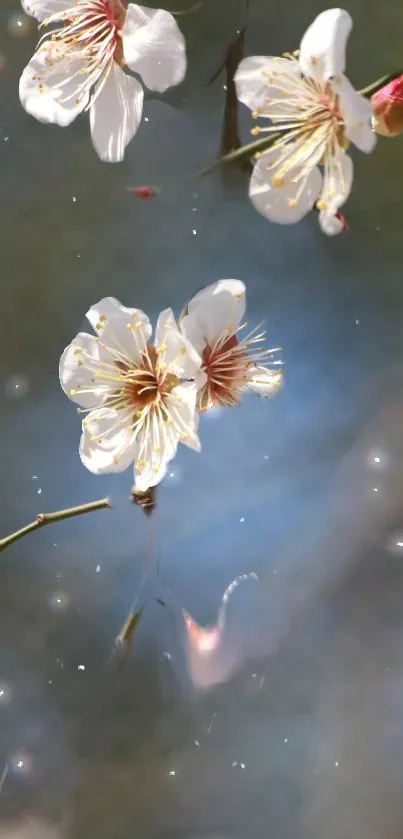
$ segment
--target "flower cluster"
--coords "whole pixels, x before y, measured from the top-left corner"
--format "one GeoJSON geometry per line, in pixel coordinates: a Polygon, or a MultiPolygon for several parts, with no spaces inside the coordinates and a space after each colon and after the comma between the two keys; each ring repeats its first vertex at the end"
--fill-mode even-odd
{"type": "Polygon", "coordinates": [[[84,465],[95,474],[121,472],[134,462],[136,490],[144,492],[162,480],[180,442],[195,450],[200,450],[198,431],[199,413],[217,405],[232,406],[238,404],[248,389],[266,397],[276,392],[281,384],[280,362],[273,359],[278,348],[267,349],[261,346],[266,333],[256,330],[248,331],[244,337],[245,285],[237,280],[221,280],[198,293],[191,299],[177,323],[170,308],[163,311],[158,318],[154,339],[149,319],[141,310],[126,308],[113,298],[105,298],[88,310],[87,317],[96,334],[79,333],[65,350],[60,361],[60,382],[67,395],[80,406],[79,411],[84,413],[79,454],[84,465]]]}

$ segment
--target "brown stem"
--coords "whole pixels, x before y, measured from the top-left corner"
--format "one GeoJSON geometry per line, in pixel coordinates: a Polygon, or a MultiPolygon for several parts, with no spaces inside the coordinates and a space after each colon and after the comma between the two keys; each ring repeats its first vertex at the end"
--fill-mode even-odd
{"type": "Polygon", "coordinates": [[[90,512],[106,508],[110,508],[109,498],[105,498],[96,501],[58,511],[47,513],[39,513],[35,520],[0,540],[0,552],[19,539],[33,531],[48,524],[84,514],[90,512]]]}

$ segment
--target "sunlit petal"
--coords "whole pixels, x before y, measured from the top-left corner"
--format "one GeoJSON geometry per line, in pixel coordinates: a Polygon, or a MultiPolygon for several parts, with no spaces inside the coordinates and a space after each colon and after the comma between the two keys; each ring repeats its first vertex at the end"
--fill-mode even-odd
{"type": "Polygon", "coordinates": [[[320,82],[325,82],[331,77],[344,73],[345,65],[346,44],[352,28],[352,18],[344,9],[334,8],[320,13],[309,27],[301,40],[299,60],[301,70],[305,76],[312,78],[320,82]]]}
{"type": "Polygon", "coordinates": [[[126,147],[137,131],[140,124],[143,105],[144,93],[141,84],[135,79],[125,74],[117,64],[113,63],[109,71],[106,81],[101,81],[102,89],[90,108],[90,123],[93,146],[101,160],[108,162],[118,162],[123,160],[126,147]]]}
{"type": "Polygon", "coordinates": [[[279,150],[275,148],[268,153],[261,156],[255,165],[251,178],[249,189],[249,195],[256,210],[271,221],[283,224],[292,224],[301,220],[313,207],[321,190],[322,182],[322,177],[319,170],[316,166],[310,170],[304,180],[303,173],[294,168],[286,179],[277,174],[275,165],[279,157],[279,150]]]}
{"type": "Polygon", "coordinates": [[[110,347],[114,348],[121,354],[138,363],[145,346],[149,340],[152,332],[151,324],[146,314],[142,310],[125,307],[113,297],[108,297],[101,300],[90,308],[86,316],[94,330],[101,338],[103,343],[110,347]]]}
{"type": "Polygon", "coordinates": [[[184,78],[186,71],[186,57],[185,40],[173,16],[167,11],[160,9],[152,9],[129,3],[125,22],[122,31],[124,58],[130,69],[140,74],[146,86],[153,91],[164,92],[167,88],[179,84],[184,78]]]}

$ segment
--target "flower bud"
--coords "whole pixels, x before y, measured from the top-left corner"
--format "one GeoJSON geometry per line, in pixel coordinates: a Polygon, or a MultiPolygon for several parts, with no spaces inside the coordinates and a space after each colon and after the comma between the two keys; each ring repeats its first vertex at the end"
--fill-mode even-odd
{"type": "Polygon", "coordinates": [[[375,132],[379,135],[388,137],[395,136],[403,133],[403,74],[383,87],[373,95],[371,100],[372,110],[372,125],[375,132]]]}
{"type": "Polygon", "coordinates": [[[329,236],[334,236],[340,234],[349,228],[346,221],[339,211],[335,210],[321,210],[319,213],[319,224],[322,232],[329,236]]]}

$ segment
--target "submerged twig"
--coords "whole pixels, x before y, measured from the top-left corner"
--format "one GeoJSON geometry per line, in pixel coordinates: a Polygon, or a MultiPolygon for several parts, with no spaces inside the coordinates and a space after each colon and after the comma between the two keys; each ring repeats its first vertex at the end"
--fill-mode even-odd
{"type": "MultiPolygon", "coordinates": [[[[242,29],[238,30],[235,37],[230,44],[222,62],[211,78],[209,84],[213,83],[225,68],[226,75],[226,93],[220,149],[221,156],[225,156],[240,148],[241,144],[238,129],[238,102],[234,78],[237,68],[243,57],[245,36],[247,25],[246,22],[242,29]]],[[[246,155],[241,157],[234,157],[226,161],[236,163],[240,168],[249,172],[252,170],[252,163],[246,155]]],[[[249,7],[249,0],[247,0],[246,13],[249,7]]]]}
{"type": "Polygon", "coordinates": [[[0,552],[13,543],[31,532],[38,529],[43,526],[59,521],[94,511],[106,508],[110,508],[109,498],[104,498],[99,500],[81,505],[49,513],[39,513],[35,520],[24,526],[24,527],[0,540],[0,552]]]}

